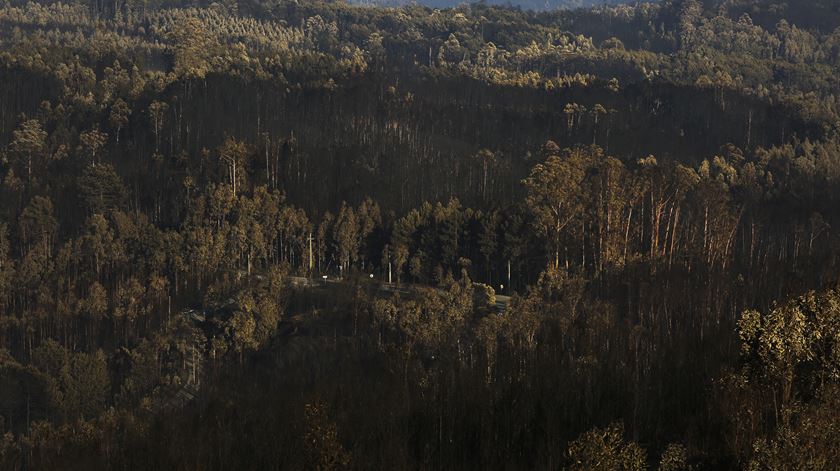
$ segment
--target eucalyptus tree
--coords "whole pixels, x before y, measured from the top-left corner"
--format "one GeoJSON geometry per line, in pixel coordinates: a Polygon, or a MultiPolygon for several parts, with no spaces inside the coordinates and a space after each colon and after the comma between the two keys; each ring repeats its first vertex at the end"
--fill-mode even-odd
{"type": "Polygon", "coordinates": [[[26,169],[27,181],[31,182],[32,178],[33,168],[37,165],[43,164],[48,153],[47,142],[47,132],[44,130],[40,121],[34,119],[30,119],[22,122],[18,128],[12,134],[12,140],[9,146],[9,149],[13,156],[23,163],[22,167],[26,169]]]}
{"type": "Polygon", "coordinates": [[[523,181],[527,191],[526,205],[533,216],[533,223],[540,234],[546,238],[548,244],[547,248],[552,257],[550,264],[557,269],[561,264],[561,255],[569,262],[566,252],[567,247],[564,241],[565,231],[583,212],[585,203],[581,186],[586,174],[587,165],[592,156],[599,152],[594,148],[580,148],[563,150],[561,155],[549,155],[545,161],[533,167],[528,178],[523,181]]]}
{"type": "Polygon", "coordinates": [[[119,144],[120,135],[123,128],[129,121],[132,111],[130,107],[122,98],[118,98],[111,106],[110,112],[108,118],[108,122],[114,132],[116,143],[119,144]]]}
{"type": "Polygon", "coordinates": [[[226,170],[228,182],[231,185],[234,197],[238,196],[238,184],[247,182],[247,174],[244,169],[247,163],[250,151],[250,149],[247,143],[228,136],[222,144],[218,147],[217,151],[220,161],[226,170]]]}

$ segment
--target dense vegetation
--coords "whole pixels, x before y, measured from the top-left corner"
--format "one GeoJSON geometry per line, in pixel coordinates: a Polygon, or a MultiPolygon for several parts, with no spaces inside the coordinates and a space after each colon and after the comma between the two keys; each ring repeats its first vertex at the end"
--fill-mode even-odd
{"type": "Polygon", "coordinates": [[[478,4],[440,11],[415,5],[392,9],[332,3],[245,0],[210,4],[123,1],[76,4],[5,2],[0,14],[0,469],[662,469],[837,469],[840,465],[840,292],[840,134],[840,16],[829,0],[793,7],[775,0],[673,1],[536,13],[478,4]]]}

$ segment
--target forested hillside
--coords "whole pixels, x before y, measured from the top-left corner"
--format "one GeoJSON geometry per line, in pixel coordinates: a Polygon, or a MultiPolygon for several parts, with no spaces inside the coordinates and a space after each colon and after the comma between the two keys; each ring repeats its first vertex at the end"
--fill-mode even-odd
{"type": "MultiPolygon", "coordinates": [[[[424,0],[420,1],[406,0],[352,0],[353,4],[389,7],[398,7],[413,4],[418,4],[433,8],[451,8],[473,3],[482,3],[486,5],[492,5],[538,11],[544,11],[558,9],[590,8],[594,7],[630,3],[638,3],[640,0],[517,0],[494,0],[479,2],[473,1],[441,0],[424,0]]],[[[641,0],[642,1],[659,1],[657,0],[641,0]]]]}
{"type": "Polygon", "coordinates": [[[307,1],[8,3],[0,4],[0,469],[568,469],[573,470],[840,469],[840,283],[840,14],[832,1],[795,4],[772,0],[672,1],[541,12],[476,4],[441,10],[418,5],[390,8],[307,1]]]}

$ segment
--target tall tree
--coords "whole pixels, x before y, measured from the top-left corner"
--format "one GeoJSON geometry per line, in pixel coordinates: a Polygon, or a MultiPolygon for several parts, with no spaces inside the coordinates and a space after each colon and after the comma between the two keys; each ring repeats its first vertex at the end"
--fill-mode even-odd
{"type": "Polygon", "coordinates": [[[549,251],[553,256],[552,265],[557,269],[560,265],[561,253],[564,247],[563,237],[564,231],[581,213],[583,206],[581,183],[584,178],[588,161],[595,155],[600,155],[600,149],[580,147],[579,148],[563,150],[562,155],[551,155],[542,163],[535,166],[524,183],[528,193],[526,203],[534,218],[534,223],[539,232],[549,240],[549,251]]]}
{"type": "Polygon", "coordinates": [[[27,181],[31,182],[32,178],[33,168],[37,163],[41,163],[44,159],[47,152],[47,133],[43,128],[40,121],[33,119],[23,121],[20,125],[12,134],[12,140],[9,147],[12,154],[25,164],[22,166],[26,169],[27,181]]]}
{"type": "Polygon", "coordinates": [[[54,216],[53,205],[49,198],[41,196],[35,196],[30,203],[22,212],[19,222],[22,243],[28,248],[37,243],[42,244],[44,252],[50,254],[54,237],[58,227],[58,222],[54,216]]]}
{"type": "Polygon", "coordinates": [[[155,154],[158,154],[160,150],[160,135],[165,119],[166,114],[170,106],[165,102],[155,100],[148,106],[148,114],[153,126],[153,130],[155,141],[155,154]]]}
{"type": "Polygon", "coordinates": [[[79,139],[83,153],[89,159],[93,166],[96,166],[98,162],[97,157],[99,151],[103,148],[107,141],[107,134],[99,130],[98,127],[94,127],[94,128],[79,135],[79,139]]]}
{"type": "Polygon", "coordinates": [[[211,53],[212,41],[204,23],[197,17],[189,17],[170,32],[170,38],[174,44],[174,71],[177,75],[193,79],[203,79],[210,70],[209,58],[211,53]]]}
{"type": "Polygon", "coordinates": [[[360,246],[360,230],[355,211],[350,205],[343,204],[336,218],[333,228],[333,241],[338,258],[339,266],[343,273],[347,274],[351,263],[357,259],[360,246]]]}
{"type": "Polygon", "coordinates": [[[131,108],[125,101],[119,98],[111,105],[111,108],[108,119],[109,124],[113,130],[117,145],[118,144],[123,127],[128,123],[131,112],[131,108]]]}
{"type": "Polygon", "coordinates": [[[239,182],[247,181],[246,174],[244,169],[249,152],[248,146],[244,141],[240,141],[232,137],[228,136],[223,143],[219,146],[217,150],[220,160],[224,165],[227,171],[228,180],[232,187],[234,196],[238,195],[237,190],[239,182]]]}

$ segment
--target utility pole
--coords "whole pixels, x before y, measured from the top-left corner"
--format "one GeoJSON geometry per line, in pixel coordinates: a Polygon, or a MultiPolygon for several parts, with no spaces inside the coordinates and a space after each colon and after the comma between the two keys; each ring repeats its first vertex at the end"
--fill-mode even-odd
{"type": "Polygon", "coordinates": [[[312,239],[312,234],[310,231],[308,239],[309,253],[309,273],[311,277],[311,275],[313,268],[313,252],[312,245],[313,237],[312,239]]]}
{"type": "Polygon", "coordinates": [[[510,290],[511,282],[511,262],[509,258],[507,265],[507,274],[508,282],[507,284],[510,290]]]}

